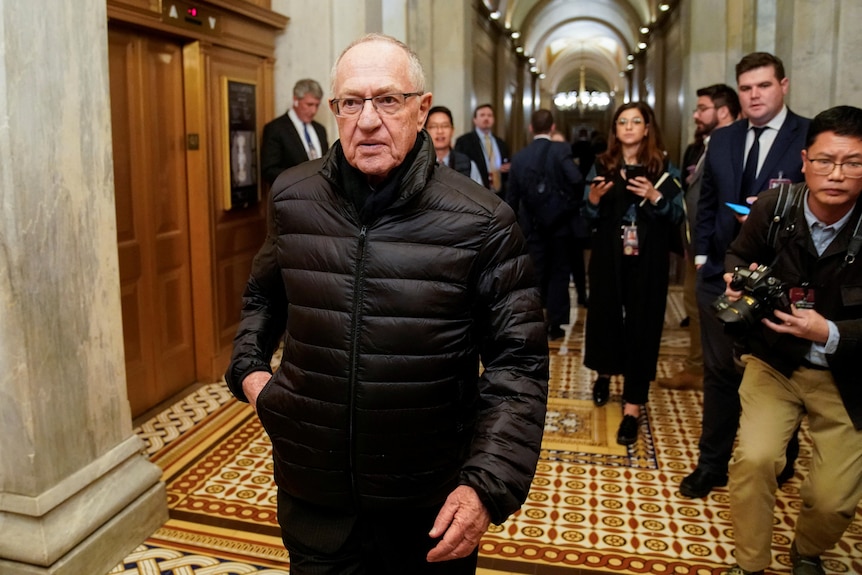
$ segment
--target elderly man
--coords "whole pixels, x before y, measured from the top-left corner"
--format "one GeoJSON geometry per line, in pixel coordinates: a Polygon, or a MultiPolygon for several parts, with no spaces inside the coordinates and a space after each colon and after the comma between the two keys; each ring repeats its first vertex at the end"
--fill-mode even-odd
{"type": "Polygon", "coordinates": [[[270,232],[254,263],[244,298],[242,317],[226,379],[235,396],[252,404],[272,441],[280,527],[291,560],[291,575],[340,573],[411,574],[475,574],[478,541],[490,522],[500,523],[520,506],[528,493],[540,449],[547,393],[548,357],[540,299],[523,236],[508,205],[481,186],[436,163],[433,143],[422,128],[431,103],[420,61],[407,46],[388,36],[368,35],[351,44],[335,63],[330,108],[336,116],[340,139],[324,157],[284,172],[273,185],[270,232]],[[280,369],[272,376],[268,363],[282,333],[285,343],[280,369]]]}
{"type": "Polygon", "coordinates": [[[321,157],[328,149],[327,135],[324,126],[313,120],[319,108],[323,93],[319,83],[312,79],[303,79],[296,82],[293,89],[293,104],[288,112],[264,125],[261,149],[261,161],[263,178],[270,186],[282,171],[306,161],[321,157]]]}

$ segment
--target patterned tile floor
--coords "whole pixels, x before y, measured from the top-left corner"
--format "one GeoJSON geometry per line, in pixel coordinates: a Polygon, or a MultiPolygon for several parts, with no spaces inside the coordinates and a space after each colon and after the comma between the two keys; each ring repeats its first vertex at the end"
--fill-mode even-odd
{"type": "MultiPolygon", "coordinates": [[[[611,403],[599,409],[590,402],[591,373],[580,364],[584,311],[576,309],[565,340],[552,344],[550,400],[542,456],[528,501],[521,510],[501,526],[492,526],[481,543],[480,575],[616,573],[622,575],[645,573],[719,575],[732,563],[733,540],[726,489],[718,489],[704,500],[688,500],[678,495],[678,483],[691,469],[696,458],[702,398],[698,392],[664,390],[654,385],[647,412],[640,418],[641,436],[638,443],[626,449],[615,444],[614,436],[620,417],[620,382],[613,381],[611,403]]],[[[131,575],[175,575],[288,574],[289,562],[278,536],[269,442],[249,407],[234,401],[222,382],[198,387],[182,399],[141,423],[137,431],[146,442],[149,456],[164,470],[171,519],[110,573],[131,575]]],[[[783,487],[776,505],[772,573],[789,573],[788,551],[795,517],[800,505],[798,490],[810,457],[810,443],[803,427],[803,447],[796,477],[783,487]]],[[[688,344],[687,330],[677,327],[683,313],[678,288],[671,291],[659,365],[659,377],[679,370],[688,344]]],[[[838,546],[823,558],[828,573],[862,573],[862,517],[858,516],[838,546]]]]}

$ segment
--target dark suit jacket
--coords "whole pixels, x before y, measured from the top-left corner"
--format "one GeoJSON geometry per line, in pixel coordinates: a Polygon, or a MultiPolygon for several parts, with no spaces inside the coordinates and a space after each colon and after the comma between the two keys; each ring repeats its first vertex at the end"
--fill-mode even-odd
{"type": "Polygon", "coordinates": [[[526,235],[531,235],[534,231],[553,232],[555,236],[568,235],[573,232],[572,225],[575,218],[580,219],[579,213],[583,195],[583,178],[573,160],[570,145],[560,142],[553,142],[544,138],[533,139],[527,147],[516,153],[512,160],[508,185],[505,199],[516,212],[520,223],[526,235]],[[546,205],[536,209],[553,210],[550,214],[532,213],[525,198],[543,173],[549,196],[558,191],[567,194],[565,201],[559,198],[549,197],[546,205]],[[540,230],[543,221],[549,221],[554,214],[560,216],[553,230],[540,230]]]}
{"type": "MultiPolygon", "coordinates": [[[[263,178],[270,187],[280,173],[289,168],[309,160],[306,147],[302,136],[298,133],[289,116],[285,113],[266,124],[264,128],[261,147],[261,165],[263,178]]],[[[329,147],[325,128],[319,123],[312,121],[312,126],[316,132],[322,148],[322,154],[326,153],[329,147]]]]}
{"type": "MultiPolygon", "coordinates": [[[[728,126],[712,132],[706,155],[698,205],[694,238],[696,255],[708,255],[707,263],[700,270],[703,279],[714,279],[723,275],[726,250],[739,231],[739,225],[732,210],[724,202],[744,203],[741,190],[746,134],[748,126],[748,120],[740,120],[728,126]]],[[[799,116],[788,110],[787,116],[770,149],[756,181],[756,189],[763,190],[767,188],[770,179],[782,177],[797,183],[803,179],[801,154],[810,120],[799,116]]]]}
{"type": "MultiPolygon", "coordinates": [[[[455,150],[466,155],[476,163],[486,188],[491,188],[490,179],[485,158],[484,145],[475,130],[464,134],[457,139],[454,146],[455,150]]],[[[505,163],[510,161],[509,150],[507,144],[501,139],[494,135],[494,138],[500,151],[501,159],[501,163],[505,163]]],[[[507,178],[507,174],[502,174],[503,187],[505,190],[505,183],[507,178]]]]}

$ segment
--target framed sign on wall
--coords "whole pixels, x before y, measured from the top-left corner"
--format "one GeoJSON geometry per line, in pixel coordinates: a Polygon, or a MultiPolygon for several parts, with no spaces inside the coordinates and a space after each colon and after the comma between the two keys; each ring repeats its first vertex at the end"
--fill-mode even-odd
{"type": "Polygon", "coordinates": [[[247,207],[259,201],[259,186],[256,117],[256,85],[250,82],[224,78],[225,119],[227,155],[228,161],[225,167],[227,183],[225,187],[224,204],[226,210],[247,207]]]}

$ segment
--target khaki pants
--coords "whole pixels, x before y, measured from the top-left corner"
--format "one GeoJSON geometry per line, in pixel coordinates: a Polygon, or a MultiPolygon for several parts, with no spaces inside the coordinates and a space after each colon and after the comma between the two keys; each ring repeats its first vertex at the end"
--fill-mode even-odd
{"type": "Polygon", "coordinates": [[[801,367],[788,379],[757,358],[745,355],[746,367],[739,392],[742,408],[737,446],[730,464],[729,490],[737,561],[744,570],[755,571],[768,568],[771,562],[771,544],[777,476],[785,465],[785,448],[800,420],[807,413],[811,438],[814,444],[809,472],[801,487],[802,507],[796,524],[795,537],[798,553],[808,556],[818,556],[838,542],[854,516],[857,504],[862,496],[862,432],[855,430],[845,409],[830,371],[801,367]]]}

